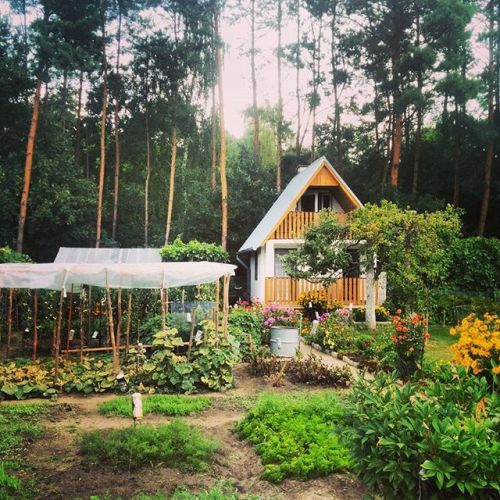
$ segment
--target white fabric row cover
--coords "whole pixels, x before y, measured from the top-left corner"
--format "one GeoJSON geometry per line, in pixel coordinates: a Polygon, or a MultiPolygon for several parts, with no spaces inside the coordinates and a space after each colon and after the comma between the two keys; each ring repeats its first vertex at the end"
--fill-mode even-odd
{"type": "Polygon", "coordinates": [[[75,264],[82,263],[117,264],[122,263],[159,263],[162,261],[159,248],[85,248],[61,247],[53,263],[75,264]]]}
{"type": "Polygon", "coordinates": [[[87,285],[100,287],[157,289],[197,285],[213,282],[225,275],[234,275],[236,266],[229,264],[206,262],[164,262],[162,263],[130,264],[59,264],[55,263],[43,264],[0,264],[0,288],[67,290],[72,286],[87,285]]]}

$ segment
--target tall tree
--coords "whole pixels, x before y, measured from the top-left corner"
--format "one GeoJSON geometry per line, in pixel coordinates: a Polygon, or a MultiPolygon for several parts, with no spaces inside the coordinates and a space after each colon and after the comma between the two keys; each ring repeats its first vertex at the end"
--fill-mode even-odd
{"type": "Polygon", "coordinates": [[[277,13],[276,22],[278,38],[276,54],[277,60],[277,74],[278,96],[277,148],[276,149],[276,188],[279,193],[282,188],[282,154],[283,132],[283,109],[282,86],[282,39],[283,17],[283,9],[282,0],[277,0],[277,13]]]}

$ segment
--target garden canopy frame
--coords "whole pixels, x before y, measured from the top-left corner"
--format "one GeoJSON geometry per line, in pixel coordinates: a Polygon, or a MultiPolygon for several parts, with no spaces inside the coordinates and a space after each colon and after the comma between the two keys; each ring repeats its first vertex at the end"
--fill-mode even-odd
{"type": "Polygon", "coordinates": [[[113,264],[100,264],[92,263],[74,264],[60,263],[38,264],[0,264],[0,288],[66,290],[83,285],[120,289],[161,289],[205,284],[214,282],[224,276],[234,276],[236,266],[231,264],[208,262],[163,262],[161,263],[145,263],[131,264],[127,263],[113,264]]]}

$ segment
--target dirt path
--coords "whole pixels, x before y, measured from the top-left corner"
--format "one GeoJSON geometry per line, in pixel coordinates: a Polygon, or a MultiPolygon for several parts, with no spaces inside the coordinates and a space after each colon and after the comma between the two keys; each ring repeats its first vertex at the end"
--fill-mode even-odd
{"type": "MultiPolygon", "coordinates": [[[[178,485],[184,485],[193,491],[212,486],[222,480],[230,481],[240,493],[257,495],[264,499],[302,500],[333,499],[345,500],[362,499],[364,491],[358,482],[350,476],[333,474],[327,477],[305,482],[286,480],[278,486],[260,479],[262,468],[260,460],[251,446],[239,440],[233,430],[235,424],[242,416],[261,391],[288,392],[305,389],[291,385],[274,389],[261,378],[250,377],[245,367],[237,367],[238,386],[224,394],[209,394],[213,399],[212,407],[199,414],[183,417],[185,421],[201,429],[206,434],[220,441],[221,449],[209,471],[202,473],[185,473],[162,465],[129,472],[117,470],[106,466],[90,466],[83,464],[79,452],[79,439],[82,431],[128,427],[132,424],[130,418],[106,417],[98,413],[98,404],[116,395],[63,396],[57,401],[62,405],[56,415],[46,423],[47,429],[45,437],[32,445],[28,459],[31,469],[26,476],[35,477],[41,488],[41,499],[87,499],[92,495],[110,498],[131,498],[140,492],[148,494],[172,492],[178,485]]],[[[171,421],[169,417],[154,415],[146,415],[144,423],[156,424],[171,421]]]]}

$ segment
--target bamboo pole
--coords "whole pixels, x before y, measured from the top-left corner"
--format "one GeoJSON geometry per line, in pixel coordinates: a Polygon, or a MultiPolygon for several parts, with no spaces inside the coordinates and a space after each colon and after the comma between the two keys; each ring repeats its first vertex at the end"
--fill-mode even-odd
{"type": "MultiPolygon", "coordinates": [[[[116,345],[119,347],[121,343],[121,336],[122,314],[122,288],[118,289],[118,295],[117,299],[118,303],[117,319],[116,336],[116,345]]],[[[119,352],[118,351],[117,356],[119,356],[119,352]]]]}
{"type": "Polygon", "coordinates": [[[224,337],[227,337],[228,318],[229,302],[229,290],[230,276],[226,274],[223,279],[223,309],[222,330],[224,337]]]}
{"type": "Polygon", "coordinates": [[[33,345],[32,362],[36,361],[37,357],[38,335],[38,291],[36,288],[34,291],[34,295],[33,302],[34,300],[33,310],[34,314],[33,315],[33,345]]]}
{"type": "Polygon", "coordinates": [[[83,295],[80,291],[80,304],[79,319],[80,346],[80,362],[84,361],[83,360],[83,355],[84,333],[84,300],[83,295]]]}
{"type": "Polygon", "coordinates": [[[7,346],[6,355],[7,359],[10,358],[11,341],[12,331],[12,317],[13,299],[14,289],[9,289],[8,300],[7,323],[7,346]]]}
{"type": "Polygon", "coordinates": [[[161,313],[162,331],[166,331],[166,314],[165,293],[165,289],[161,287],[160,291],[161,305],[161,313]]]}
{"type": "Polygon", "coordinates": [[[214,318],[215,326],[215,330],[216,336],[218,336],[219,328],[219,311],[220,281],[218,278],[215,283],[216,283],[216,292],[215,309],[214,318]]]}
{"type": "Polygon", "coordinates": [[[129,290],[128,295],[127,316],[126,337],[126,341],[125,360],[129,352],[130,341],[131,322],[132,318],[131,316],[132,310],[132,292],[133,291],[129,290]]]}
{"type": "Polygon", "coordinates": [[[62,317],[64,301],[64,289],[62,289],[60,293],[59,308],[57,322],[56,333],[54,347],[54,382],[56,382],[58,378],[59,370],[59,357],[60,343],[62,324],[62,317]]]}
{"type": "Polygon", "coordinates": [[[191,353],[194,335],[194,331],[196,326],[195,313],[196,310],[193,308],[191,312],[191,317],[192,321],[191,324],[190,335],[188,345],[187,356],[187,360],[189,363],[190,359],[191,353]]]}
{"type": "Polygon", "coordinates": [[[70,334],[72,327],[73,302],[74,287],[72,283],[71,288],[70,297],[69,301],[68,318],[67,330],[66,345],[66,351],[68,351],[70,346],[70,334]]]}
{"type": "Polygon", "coordinates": [[[118,350],[117,352],[114,331],[114,323],[112,311],[112,306],[110,290],[109,285],[106,284],[107,311],[108,315],[108,324],[110,335],[111,345],[113,353],[113,374],[117,373],[119,366],[119,361],[117,356],[118,350]]]}

